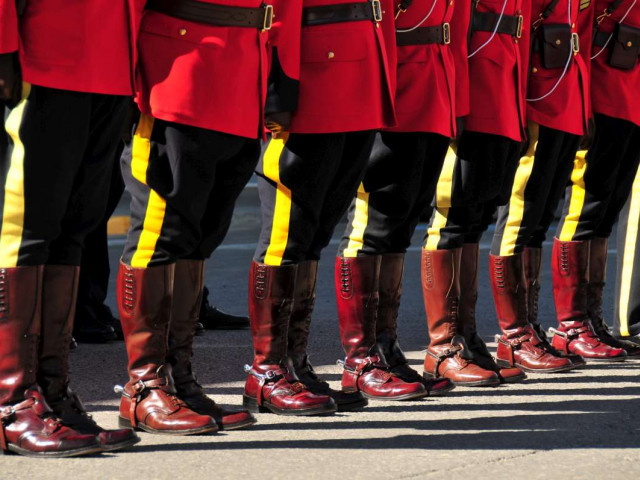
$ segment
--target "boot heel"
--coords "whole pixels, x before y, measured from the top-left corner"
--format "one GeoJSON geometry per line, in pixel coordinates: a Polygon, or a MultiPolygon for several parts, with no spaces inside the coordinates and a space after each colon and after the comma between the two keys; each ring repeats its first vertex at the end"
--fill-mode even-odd
{"type": "Polygon", "coordinates": [[[139,430],[139,429],[132,427],[131,422],[130,420],[122,417],[119,417],[118,420],[118,424],[120,428],[127,428],[135,430],[139,430]]]}
{"type": "Polygon", "coordinates": [[[262,406],[258,405],[257,400],[253,398],[243,394],[243,407],[247,410],[252,413],[271,413],[268,409],[262,406]]]}
{"type": "Polygon", "coordinates": [[[509,361],[497,359],[496,361],[497,365],[503,368],[511,368],[516,367],[516,365],[512,365],[509,361]]]}

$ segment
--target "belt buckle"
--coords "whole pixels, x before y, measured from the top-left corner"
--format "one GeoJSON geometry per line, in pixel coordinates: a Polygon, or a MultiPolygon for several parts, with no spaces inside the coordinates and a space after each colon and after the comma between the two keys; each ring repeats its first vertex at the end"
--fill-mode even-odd
{"type": "Polygon", "coordinates": [[[571,38],[572,46],[572,50],[574,55],[578,54],[580,50],[579,39],[579,34],[574,32],[573,34],[572,32],[572,40],[571,38]]]}
{"type": "Polygon", "coordinates": [[[274,9],[273,5],[265,5],[264,7],[265,13],[263,22],[263,26],[261,31],[268,31],[272,28],[274,15],[274,9]]]}
{"type": "Polygon", "coordinates": [[[383,18],[383,14],[380,0],[371,0],[371,4],[373,13],[373,18],[376,23],[382,22],[383,18]]]}
{"type": "Polygon", "coordinates": [[[519,39],[522,37],[523,29],[524,18],[523,15],[519,15],[518,18],[518,20],[516,32],[516,38],[519,39]]]}
{"type": "Polygon", "coordinates": [[[443,31],[443,41],[444,45],[449,45],[451,41],[451,36],[450,34],[451,30],[450,23],[445,23],[442,25],[443,31]]]}

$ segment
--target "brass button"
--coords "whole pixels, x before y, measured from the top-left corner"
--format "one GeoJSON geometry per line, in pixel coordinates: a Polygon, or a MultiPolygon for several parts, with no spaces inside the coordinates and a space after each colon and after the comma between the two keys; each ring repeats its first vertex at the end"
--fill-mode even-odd
{"type": "Polygon", "coordinates": [[[532,70],[533,73],[537,73],[538,71],[538,70],[535,66],[532,70]]]}
{"type": "Polygon", "coordinates": [[[559,39],[558,38],[555,42],[556,45],[560,45],[561,44],[561,40],[559,39]]]}
{"type": "Polygon", "coordinates": [[[633,43],[630,41],[628,41],[626,45],[628,47],[632,47],[633,43]]]}
{"type": "Polygon", "coordinates": [[[331,51],[329,52],[328,53],[328,58],[331,59],[335,57],[335,53],[331,51]]]}
{"type": "Polygon", "coordinates": [[[179,34],[182,36],[186,35],[187,31],[187,29],[186,28],[182,28],[179,30],[179,34]]]}

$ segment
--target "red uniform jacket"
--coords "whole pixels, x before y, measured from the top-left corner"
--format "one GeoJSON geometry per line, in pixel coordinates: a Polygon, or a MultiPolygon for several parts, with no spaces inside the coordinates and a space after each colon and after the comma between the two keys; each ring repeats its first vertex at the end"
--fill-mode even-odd
{"type": "MultiPolygon", "coordinates": [[[[522,53],[522,41],[510,35],[497,33],[489,42],[493,32],[473,31],[469,45],[470,111],[465,124],[465,128],[472,131],[504,136],[517,141],[522,141],[522,133],[525,123],[525,109],[523,84],[524,61],[522,53]]],[[[529,11],[526,3],[530,0],[479,0],[475,11],[500,14],[505,3],[504,14],[514,16],[523,15],[525,28],[529,21],[529,11]]]]}
{"type": "MultiPolygon", "coordinates": [[[[271,56],[267,48],[270,40],[280,45],[280,52],[288,44],[292,45],[294,54],[281,52],[279,62],[285,68],[291,68],[285,75],[296,80],[299,62],[295,54],[299,47],[299,39],[301,6],[298,0],[268,0],[274,7],[275,23],[272,31],[261,31],[257,28],[216,26],[186,21],[152,11],[145,11],[140,31],[137,100],[142,112],[164,120],[249,138],[257,138],[261,132],[271,56]]],[[[203,0],[207,3],[239,7],[257,8],[263,4],[263,0],[203,0]]]]}
{"type": "Polygon", "coordinates": [[[18,19],[15,10],[15,0],[0,0],[0,52],[9,52],[19,49],[24,80],[32,84],[59,89],[94,93],[120,95],[130,95],[134,92],[132,82],[137,28],[145,0],[30,0],[23,15],[18,19]]]}
{"type": "Polygon", "coordinates": [[[455,69],[455,113],[456,117],[462,117],[467,116],[470,112],[470,107],[469,86],[470,84],[468,62],[468,46],[471,6],[471,0],[456,0],[455,7],[451,23],[451,43],[450,47],[453,54],[455,69]]]}
{"type": "MultiPolygon", "coordinates": [[[[440,44],[398,46],[397,89],[395,103],[398,125],[389,130],[399,132],[429,132],[451,137],[455,135],[455,68],[451,46],[440,44]]],[[[451,21],[454,8],[452,0],[415,0],[405,13],[400,13],[396,21],[396,28],[401,31],[418,26],[423,27],[438,26],[451,21]],[[423,23],[422,21],[431,10],[429,17],[423,23]]]]}
{"type": "MultiPolygon", "coordinates": [[[[536,52],[532,56],[530,64],[531,68],[527,99],[528,104],[527,115],[529,120],[547,127],[577,135],[583,135],[589,114],[589,79],[588,68],[581,54],[575,54],[564,77],[558,82],[565,68],[546,69],[541,66],[540,54],[536,52]]],[[[580,13],[580,0],[560,0],[553,12],[544,23],[551,24],[570,24],[573,32],[578,34],[579,28],[579,16],[586,15],[580,21],[590,15],[589,7],[580,13]]],[[[549,4],[551,0],[533,0],[532,7],[532,18],[536,20],[549,4]]],[[[581,49],[589,47],[580,42],[581,49]]]]}
{"type": "MultiPolygon", "coordinates": [[[[640,126],[640,62],[631,70],[623,70],[612,67],[608,65],[609,51],[605,51],[600,54],[600,48],[596,46],[593,52],[594,58],[591,65],[591,94],[594,112],[603,114],[611,117],[623,119],[640,126]]],[[[640,1],[630,10],[633,0],[624,0],[615,12],[600,24],[599,30],[603,32],[612,33],[616,24],[626,15],[623,24],[640,29],[640,1]]],[[[597,0],[595,4],[595,15],[602,13],[604,9],[610,5],[611,0],[597,0]]],[[[609,46],[615,41],[612,37],[609,46]]]]}
{"type": "MultiPolygon", "coordinates": [[[[383,20],[379,25],[369,21],[357,21],[302,27],[300,91],[298,107],[292,118],[291,133],[334,133],[378,129],[395,125],[394,107],[396,54],[393,0],[382,0],[383,20]]],[[[303,0],[304,7],[350,3],[354,0],[303,0]]]]}
{"type": "Polygon", "coordinates": [[[15,0],[0,0],[0,54],[18,51],[19,45],[18,22],[16,10],[15,0]]]}

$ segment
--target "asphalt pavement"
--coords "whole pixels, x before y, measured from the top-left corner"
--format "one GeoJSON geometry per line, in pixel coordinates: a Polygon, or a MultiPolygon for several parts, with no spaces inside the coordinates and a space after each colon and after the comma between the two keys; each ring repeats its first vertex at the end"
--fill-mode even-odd
{"type": "MultiPolygon", "coordinates": [[[[530,375],[524,383],[493,388],[458,388],[445,397],[406,402],[371,402],[363,412],[342,413],[329,417],[283,417],[259,413],[258,424],[249,429],[196,437],[154,436],[141,432],[142,442],[129,451],[79,459],[39,460],[0,455],[0,479],[236,479],[406,479],[415,478],[458,479],[586,479],[637,478],[640,472],[640,360],[620,363],[590,365],[578,371],[551,375],[530,375]]],[[[254,188],[243,194],[227,239],[207,266],[207,282],[215,304],[231,313],[246,314],[248,272],[260,225],[254,188]]],[[[243,364],[251,362],[251,336],[245,331],[211,331],[196,339],[194,361],[200,382],[218,403],[240,405],[244,379],[243,364]]],[[[124,345],[120,342],[106,345],[81,345],[72,355],[73,385],[97,420],[106,427],[116,427],[118,399],[112,386],[126,382],[124,345]]],[[[344,355],[339,344],[333,281],[333,260],[341,227],[321,262],[310,349],[312,361],[324,378],[338,388],[341,373],[335,361],[344,355]]],[[[420,370],[428,339],[419,280],[420,241],[425,227],[420,224],[407,258],[399,332],[402,344],[415,368],[420,370]]],[[[480,300],[477,309],[480,333],[490,342],[497,330],[487,271],[489,236],[484,238],[481,250],[480,300]]],[[[545,326],[554,325],[549,249],[545,249],[540,315],[545,326]]],[[[111,237],[112,264],[116,267],[123,237],[111,237]]],[[[613,284],[606,285],[605,312],[612,313],[613,284]]],[[[610,252],[609,278],[614,279],[615,251],[610,252]]],[[[116,306],[112,293],[108,303],[116,306]]]]}

